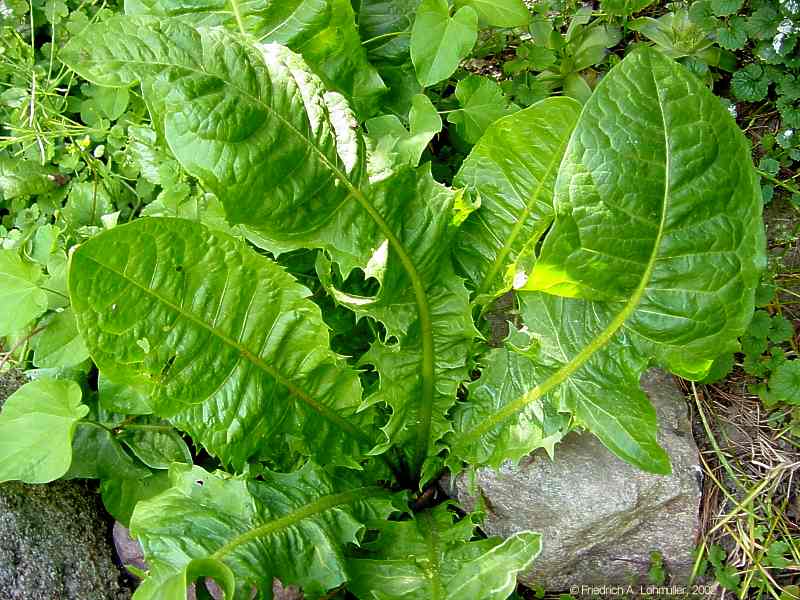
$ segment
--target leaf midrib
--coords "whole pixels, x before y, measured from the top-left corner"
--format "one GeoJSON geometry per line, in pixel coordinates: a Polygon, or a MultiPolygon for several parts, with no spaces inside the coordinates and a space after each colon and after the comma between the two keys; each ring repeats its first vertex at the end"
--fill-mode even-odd
{"type": "Polygon", "coordinates": [[[441,571],[438,528],[438,524],[430,513],[425,512],[417,515],[418,521],[424,521],[425,530],[421,531],[425,540],[428,552],[428,563],[425,569],[430,574],[431,600],[444,600],[441,578],[441,571]]]}
{"type": "Polygon", "coordinates": [[[348,189],[350,193],[374,221],[395,251],[412,285],[418,310],[422,345],[421,374],[422,384],[419,405],[417,432],[417,439],[415,444],[413,469],[418,475],[426,456],[431,432],[435,386],[433,326],[431,312],[425,287],[415,265],[400,239],[396,236],[380,213],[365,196],[336,165],[331,162],[306,136],[262,99],[255,97],[232,82],[202,69],[176,64],[172,62],[132,60],[114,60],[125,65],[138,65],[150,68],[154,65],[182,70],[218,79],[262,107],[282,123],[309,147],[319,159],[348,189]]]}
{"type": "MultiPolygon", "coordinates": [[[[502,247],[479,288],[477,293],[478,297],[488,292],[488,289],[497,277],[499,271],[512,249],[514,243],[525,225],[534,205],[538,200],[544,188],[545,183],[552,173],[561,163],[565,149],[571,137],[571,130],[570,135],[566,136],[560,143],[558,147],[558,152],[554,153],[546,168],[544,175],[539,181],[536,189],[526,204],[523,200],[524,207],[511,232],[502,247]]],[[[544,230],[544,226],[536,227],[540,236],[544,230]]],[[[512,186],[516,193],[516,186],[512,186]]]]}
{"type": "Polygon", "coordinates": [[[346,492],[325,496],[290,513],[244,533],[232,539],[212,554],[209,558],[220,560],[240,546],[260,537],[265,537],[292,526],[308,518],[341,505],[349,504],[362,499],[387,494],[386,490],[377,486],[368,486],[346,492]]]}
{"type": "Polygon", "coordinates": [[[602,332],[571,360],[543,382],[533,388],[486,419],[478,426],[464,433],[458,440],[458,444],[467,444],[476,440],[548,393],[563,383],[581,367],[598,351],[607,345],[637,308],[649,284],[657,261],[664,232],[669,204],[670,176],[670,168],[671,158],[665,113],[659,86],[651,69],[651,76],[657,92],[657,98],[663,126],[665,147],[665,178],[661,217],[652,252],[639,284],[624,307],[602,332]]]}
{"type": "Polygon", "coordinates": [[[326,406],[317,401],[304,390],[293,383],[248,348],[204,321],[198,316],[191,312],[187,311],[167,298],[123,273],[89,255],[84,256],[79,253],[75,256],[80,256],[137,287],[145,293],[160,302],[191,322],[207,331],[237,351],[254,366],[265,372],[297,398],[318,414],[344,431],[367,445],[372,445],[373,441],[361,430],[326,406]]]}

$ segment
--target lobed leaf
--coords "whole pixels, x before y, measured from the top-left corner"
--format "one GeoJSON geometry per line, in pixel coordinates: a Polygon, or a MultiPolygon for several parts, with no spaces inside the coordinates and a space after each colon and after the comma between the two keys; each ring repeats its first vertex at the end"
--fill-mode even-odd
{"type": "Polygon", "coordinates": [[[651,361],[686,378],[703,378],[718,354],[732,348],[752,315],[756,285],[765,261],[760,195],[746,140],[726,110],[702,83],[677,63],[648,48],[632,53],[603,80],[583,110],[565,153],[556,183],[555,220],[527,283],[519,287],[523,320],[540,346],[531,368],[539,371],[538,384],[519,396],[505,398],[502,407],[490,401],[459,407],[458,432],[449,438],[455,455],[470,462],[496,464],[504,452],[509,427],[523,429],[531,413],[549,405],[570,413],[620,457],[650,472],[669,473],[668,457],[656,444],[656,413],[639,387],[639,377],[651,361]]]}
{"type": "Polygon", "coordinates": [[[393,238],[379,262],[381,289],[375,297],[360,297],[344,294],[333,288],[330,282],[330,264],[325,261],[317,268],[320,279],[337,302],[350,308],[358,317],[369,316],[383,323],[387,330],[387,338],[377,340],[360,360],[361,364],[374,364],[379,376],[378,388],[365,400],[371,404],[381,402],[392,408],[392,415],[383,429],[389,442],[398,445],[417,471],[428,456],[429,460],[425,465],[426,478],[436,476],[435,458],[441,448],[439,441],[451,428],[446,413],[454,403],[458,386],[468,376],[467,363],[472,341],[477,335],[471,315],[468,294],[463,282],[454,272],[450,254],[457,228],[472,208],[463,205],[461,195],[435,182],[426,166],[417,171],[406,169],[372,186],[370,199],[385,219],[393,238]],[[395,247],[409,253],[405,257],[394,251],[395,247]],[[404,260],[414,266],[410,274],[404,260]]]}
{"type": "Polygon", "coordinates": [[[355,414],[362,400],[358,377],[330,350],[327,329],[316,306],[306,298],[310,293],[270,260],[260,256],[230,236],[189,221],[167,218],[143,218],[103,233],[80,246],[72,256],[69,275],[70,295],[80,331],[98,368],[112,380],[130,382],[147,391],[148,402],[156,414],[168,419],[224,462],[239,467],[273,436],[279,441],[287,430],[305,440],[308,452],[327,462],[354,465],[373,444],[369,413],[355,414]]]}
{"type": "Polygon", "coordinates": [[[516,587],[516,574],[528,568],[540,550],[540,535],[530,532],[517,532],[503,540],[496,538],[470,541],[476,524],[468,517],[455,524],[447,503],[433,509],[416,514],[412,520],[372,523],[378,530],[378,538],[363,545],[363,550],[349,559],[348,564],[353,579],[347,588],[361,600],[459,600],[465,598],[479,598],[483,600],[506,600],[516,587]]]}
{"type": "Polygon", "coordinates": [[[378,487],[356,487],[334,480],[320,468],[309,463],[298,471],[288,474],[265,472],[262,481],[238,479],[219,472],[211,474],[197,466],[175,464],[170,470],[171,486],[167,491],[137,504],[131,520],[131,534],[140,541],[151,570],[150,576],[135,593],[134,599],[185,600],[186,586],[194,580],[193,566],[211,567],[211,572],[203,568],[201,575],[221,576],[231,589],[228,599],[250,598],[252,590],[258,590],[270,598],[274,576],[285,584],[302,586],[306,597],[315,598],[347,581],[349,577],[344,548],[347,543],[358,543],[364,520],[387,517],[393,510],[390,493],[378,487]]]}
{"type": "MultiPolygon", "coordinates": [[[[455,431],[462,431],[479,422],[488,415],[504,409],[510,398],[520,398],[551,373],[542,368],[540,357],[545,351],[541,346],[540,338],[526,328],[520,331],[512,329],[503,347],[490,350],[479,362],[482,366],[480,379],[467,384],[469,401],[458,404],[452,415],[455,431]]],[[[476,441],[469,459],[478,464],[489,464],[498,468],[505,460],[517,461],[538,448],[544,448],[552,459],[555,452],[555,445],[574,428],[570,414],[559,412],[560,404],[549,398],[525,408],[517,419],[497,432],[496,436],[488,436],[476,441]]]]}

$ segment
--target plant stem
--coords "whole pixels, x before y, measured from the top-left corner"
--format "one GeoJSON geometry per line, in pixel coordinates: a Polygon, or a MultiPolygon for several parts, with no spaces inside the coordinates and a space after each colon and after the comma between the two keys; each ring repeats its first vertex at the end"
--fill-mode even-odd
{"type": "Polygon", "coordinates": [[[757,168],[756,170],[759,175],[763,178],[768,180],[774,184],[794,194],[800,194],[800,189],[790,185],[785,182],[778,179],[774,176],[762,170],[757,168]]]}
{"type": "Polygon", "coordinates": [[[16,350],[17,350],[23,345],[30,341],[31,338],[47,328],[47,324],[34,329],[27,335],[19,340],[3,357],[0,361],[0,372],[2,369],[16,350]]]}
{"type": "Polygon", "coordinates": [[[240,12],[238,0],[230,0],[231,7],[240,32],[245,37],[246,33],[240,12]]]}
{"type": "Polygon", "coordinates": [[[364,46],[368,45],[374,42],[389,38],[407,35],[411,35],[409,31],[396,31],[379,35],[361,42],[361,45],[364,46]]]}

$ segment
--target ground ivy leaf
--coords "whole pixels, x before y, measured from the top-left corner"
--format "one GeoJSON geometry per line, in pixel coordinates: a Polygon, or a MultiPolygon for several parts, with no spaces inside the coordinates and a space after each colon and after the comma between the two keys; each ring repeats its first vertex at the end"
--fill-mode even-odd
{"type": "Polygon", "coordinates": [[[721,47],[730,50],[734,50],[741,49],[747,41],[747,33],[743,26],[743,18],[739,17],[735,17],[730,19],[727,26],[721,27],[717,30],[717,41],[721,47]]]}
{"type": "Polygon", "coordinates": [[[235,579],[236,597],[249,597],[253,588],[271,594],[273,577],[277,577],[286,585],[301,585],[307,598],[315,598],[349,580],[344,553],[345,544],[357,543],[365,520],[386,517],[393,511],[390,493],[378,487],[354,487],[333,479],[322,469],[309,463],[290,475],[265,471],[260,481],[233,478],[224,473],[210,473],[197,466],[175,464],[170,468],[171,488],[155,497],[138,503],[131,518],[131,532],[141,543],[152,574],[137,592],[136,599],[184,600],[189,577],[183,575],[193,560],[212,560],[224,566],[235,579]],[[181,583],[167,594],[161,593],[160,588],[177,578],[181,583]]]}
{"type": "Polygon", "coordinates": [[[767,398],[770,404],[781,402],[792,405],[796,405],[800,406],[800,361],[794,360],[784,362],[774,370],[769,379],[769,389],[767,398]]]}
{"type": "Polygon", "coordinates": [[[764,4],[754,11],[747,19],[746,25],[747,31],[751,38],[761,40],[771,38],[781,20],[781,15],[770,5],[764,4]]]}
{"type": "Polygon", "coordinates": [[[731,82],[731,88],[735,96],[740,100],[751,102],[756,102],[764,99],[769,91],[769,79],[764,75],[763,70],[758,64],[750,64],[743,68],[738,70],[733,74],[731,82]]]}
{"type": "Polygon", "coordinates": [[[493,538],[470,541],[476,526],[469,517],[454,524],[454,513],[449,510],[447,503],[415,515],[412,520],[375,522],[369,524],[379,532],[376,540],[363,544],[359,552],[347,561],[352,577],[347,589],[361,600],[458,600],[468,598],[487,600],[506,600],[516,587],[516,575],[528,568],[540,551],[540,535],[532,532],[517,532],[505,539],[493,538]]]}
{"type": "Polygon", "coordinates": [[[780,315],[777,315],[771,318],[769,332],[768,336],[771,341],[775,343],[780,343],[790,341],[794,336],[794,325],[790,320],[780,315]]]}
{"type": "Polygon", "coordinates": [[[448,121],[455,124],[458,132],[468,143],[475,144],[491,124],[498,119],[514,112],[498,83],[491,79],[475,75],[471,75],[458,82],[455,93],[461,108],[448,114],[448,121]]]}
{"type": "Polygon", "coordinates": [[[428,87],[449,77],[454,73],[459,64],[469,53],[477,41],[478,15],[472,7],[465,6],[457,10],[454,16],[450,17],[450,9],[447,0],[421,0],[411,34],[411,56],[419,82],[424,87],[428,87]]]}
{"type": "Polygon", "coordinates": [[[42,378],[25,384],[6,400],[0,413],[0,481],[19,480],[29,483],[45,483],[57,479],[66,473],[72,460],[71,444],[76,423],[88,414],[89,408],[81,403],[81,389],[75,382],[42,378]]]}
{"type": "Polygon", "coordinates": [[[475,464],[501,456],[504,430],[523,425],[528,411],[540,401],[557,403],[561,411],[569,412],[621,458],[651,472],[664,473],[670,470],[667,454],[656,444],[656,414],[638,384],[642,372],[652,362],[692,380],[704,377],[718,355],[733,350],[753,314],[755,289],[766,261],[758,178],[751,164],[749,144],[727,111],[710,91],[684,68],[651,49],[640,49],[630,54],[605,77],[582,112],[560,167],[555,189],[555,219],[528,280],[520,294],[522,319],[541,347],[533,359],[541,373],[538,384],[518,398],[507,398],[503,409],[473,406],[470,417],[448,439],[454,454],[475,464]]]}
{"type": "Polygon", "coordinates": [[[309,452],[324,461],[353,465],[375,441],[363,431],[371,426],[369,414],[355,414],[361,400],[359,378],[329,349],[328,330],[317,307],[306,298],[311,293],[270,260],[260,256],[236,239],[191,221],[167,218],[143,218],[105,232],[82,245],[73,254],[70,267],[70,294],[78,325],[97,367],[113,380],[129,382],[148,392],[148,402],[157,415],[166,418],[226,463],[242,466],[266,441],[290,431],[306,442],[309,452]]]}
{"type": "MultiPolygon", "coordinates": [[[[454,180],[455,185],[466,188],[469,193],[480,197],[481,208],[469,216],[459,232],[454,256],[478,294],[493,297],[511,288],[517,262],[526,246],[534,246],[553,218],[552,198],[558,168],[580,111],[580,104],[569,98],[549,98],[517,113],[500,119],[489,127],[465,160],[454,180]]],[[[528,264],[520,267],[525,272],[530,268],[528,264]]]]}
{"type": "Polygon", "coordinates": [[[720,17],[725,17],[737,13],[742,7],[744,0],[711,0],[711,7],[715,16],[720,17]]]}
{"type": "Polygon", "coordinates": [[[464,6],[470,6],[475,10],[479,17],[481,23],[488,26],[509,28],[514,27],[525,27],[528,23],[530,19],[530,12],[522,0],[456,0],[455,4],[457,8],[464,6]]]}

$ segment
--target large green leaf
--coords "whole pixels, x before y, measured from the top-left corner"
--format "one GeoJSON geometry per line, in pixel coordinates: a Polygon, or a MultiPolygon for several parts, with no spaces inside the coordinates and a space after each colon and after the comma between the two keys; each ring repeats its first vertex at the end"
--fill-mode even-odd
{"type": "MultiPolygon", "coordinates": [[[[375,365],[379,375],[379,386],[366,400],[370,403],[383,402],[392,408],[392,416],[384,428],[388,442],[396,443],[406,454],[409,462],[418,470],[426,457],[434,457],[442,447],[436,442],[451,429],[446,413],[453,404],[458,387],[468,375],[467,363],[471,342],[478,335],[473,324],[467,292],[463,280],[455,275],[450,256],[453,240],[460,224],[473,207],[463,206],[463,196],[435,182],[427,168],[416,171],[406,169],[376,184],[370,189],[371,199],[392,229],[393,243],[384,245],[386,252],[376,254],[369,270],[381,279],[381,289],[375,297],[358,297],[342,293],[332,288],[329,281],[329,262],[318,269],[321,281],[326,285],[336,301],[354,311],[358,317],[369,316],[383,323],[387,330],[387,337],[376,341],[361,359],[361,363],[375,365]],[[407,248],[409,254],[403,258],[394,251],[394,247],[407,248]],[[413,277],[402,262],[404,258],[413,266],[413,277]]],[[[424,465],[427,476],[435,476],[435,460],[424,465]]]]}
{"type": "MultiPolygon", "coordinates": [[[[518,398],[534,387],[545,377],[546,373],[535,359],[541,351],[539,339],[527,328],[519,331],[512,329],[502,348],[491,349],[479,362],[482,366],[481,377],[467,385],[469,401],[458,403],[452,415],[455,430],[462,431],[477,423],[488,415],[504,408],[510,398],[518,398]]],[[[538,448],[544,448],[552,459],[555,445],[573,428],[569,414],[559,412],[559,404],[554,401],[544,401],[531,404],[514,423],[498,431],[497,436],[486,436],[485,440],[478,440],[473,448],[474,454],[464,455],[477,464],[488,464],[498,469],[507,460],[516,461],[538,448]]]]}
{"type": "Polygon", "coordinates": [[[455,4],[457,7],[466,6],[472,7],[477,13],[482,23],[490,26],[501,27],[525,27],[528,23],[530,19],[530,12],[522,0],[456,0],[455,4]]]}
{"type": "Polygon", "coordinates": [[[201,27],[197,29],[175,20],[146,17],[116,17],[87,28],[62,51],[62,59],[86,78],[106,85],[128,85],[139,79],[170,147],[184,169],[199,179],[222,200],[230,223],[248,225],[257,243],[277,253],[307,246],[312,242],[334,251],[347,272],[378,249],[377,225],[364,215],[358,201],[364,200],[355,189],[366,183],[366,164],[362,141],[354,118],[340,95],[325,91],[321,81],[311,73],[299,56],[278,45],[252,45],[225,30],[201,27]]]}
{"type": "Polygon", "coordinates": [[[199,26],[224,26],[233,31],[239,31],[235,6],[245,32],[262,43],[280,43],[301,54],[328,86],[342,93],[351,101],[362,119],[376,112],[378,99],[387,90],[375,69],[368,61],[357,30],[353,10],[348,0],[248,0],[231,2],[231,0],[125,0],[125,10],[127,15],[151,15],[161,17],[176,17],[187,23],[199,26]]]}
{"type": "MultiPolygon", "coordinates": [[[[467,218],[459,234],[455,258],[479,294],[492,296],[511,288],[518,262],[526,247],[532,248],[550,224],[553,216],[552,198],[559,166],[581,108],[577,102],[568,97],[547,99],[513,115],[502,118],[489,127],[464,162],[454,180],[455,185],[466,188],[469,192],[480,196],[481,207],[467,218]]],[[[523,264],[519,268],[526,270],[531,265],[523,264]]],[[[527,260],[532,259],[532,252],[528,252],[527,260]]]]}
{"type": "Polygon", "coordinates": [[[502,402],[471,401],[457,420],[458,432],[450,438],[455,456],[474,462],[498,462],[510,427],[524,428],[530,412],[547,403],[571,413],[618,456],[650,472],[669,472],[668,456],[656,445],[656,414],[639,386],[639,376],[653,362],[687,378],[703,378],[717,355],[734,347],[752,315],[755,289],[765,260],[760,194],[747,143],[732,118],[700,80],[673,61],[650,49],[633,52],[603,80],[585,107],[569,143],[556,183],[556,218],[525,288],[539,292],[521,292],[523,320],[540,345],[531,368],[538,370],[537,384],[522,395],[505,397],[502,402]]]}
{"type": "Polygon", "coordinates": [[[57,479],[66,473],[72,460],[71,442],[76,423],[88,414],[89,408],[81,403],[81,389],[74,381],[38,379],[24,385],[6,400],[0,413],[0,481],[21,480],[30,483],[44,483],[57,479]]]}
{"type": "Polygon", "coordinates": [[[476,524],[468,517],[454,524],[454,513],[448,510],[448,504],[441,504],[434,509],[416,514],[413,520],[373,523],[379,533],[377,539],[363,545],[363,550],[348,561],[352,579],[347,588],[361,600],[460,600],[465,599],[506,600],[516,587],[516,575],[528,568],[540,551],[540,535],[532,532],[517,532],[504,540],[493,538],[471,541],[476,524]]]}
{"type": "Polygon", "coordinates": [[[187,571],[194,561],[207,561],[219,572],[227,572],[235,582],[236,592],[228,600],[251,598],[254,588],[271,598],[273,576],[285,584],[302,586],[307,598],[318,598],[326,591],[341,585],[349,579],[344,550],[345,544],[358,542],[365,519],[385,519],[393,510],[390,493],[378,487],[356,487],[334,480],[321,469],[309,463],[299,471],[289,474],[265,472],[259,481],[232,478],[224,473],[209,473],[200,467],[176,464],[170,470],[172,487],[165,492],[136,506],[131,521],[131,532],[141,543],[152,574],[133,596],[137,600],[184,600],[186,596],[187,571]]]}
{"type": "Polygon", "coordinates": [[[439,82],[453,74],[461,61],[469,54],[477,40],[478,16],[474,9],[468,6],[461,7],[451,18],[447,0],[421,0],[411,34],[410,51],[419,82],[424,88],[439,82]]]}
{"type": "Polygon", "coordinates": [[[97,365],[111,380],[133,382],[148,390],[148,401],[154,411],[188,433],[225,462],[240,466],[263,445],[281,446],[273,437],[289,431],[305,440],[308,452],[325,461],[353,465],[372,444],[369,413],[355,414],[361,402],[361,389],[356,373],[345,366],[329,347],[328,331],[317,306],[306,298],[310,293],[273,262],[257,254],[234,238],[189,221],[167,218],[144,218],[103,233],[82,245],[72,256],[69,275],[70,293],[79,328],[97,365]]]}
{"type": "Polygon", "coordinates": [[[47,294],[39,285],[43,277],[42,269],[38,265],[23,260],[16,250],[6,249],[0,249],[0,337],[19,332],[34,319],[46,311],[48,304],[47,294]]]}
{"type": "MultiPolygon", "coordinates": [[[[232,222],[246,222],[248,239],[275,254],[299,248],[322,248],[345,276],[355,268],[363,268],[382,282],[378,298],[356,299],[365,313],[383,322],[392,338],[379,341],[404,361],[403,379],[390,403],[397,415],[390,430],[417,440],[408,447],[417,466],[447,427],[443,412],[454,402],[458,378],[465,376],[468,344],[474,334],[465,287],[455,275],[449,258],[453,236],[470,209],[460,195],[434,182],[428,170],[401,169],[397,174],[383,173],[372,181],[367,180],[362,138],[340,95],[325,93],[320,81],[307,70],[299,57],[280,46],[254,46],[222,30],[194,29],[180,23],[142,18],[112,19],[91,27],[65,50],[67,62],[88,78],[104,79],[108,85],[120,85],[144,76],[143,90],[160,91],[154,118],[164,118],[166,139],[184,168],[218,193],[232,222]],[[229,140],[223,143],[215,138],[230,127],[229,140]],[[399,413],[420,416],[401,424],[399,413]],[[258,126],[258,135],[243,135],[258,126]],[[207,123],[221,124],[210,132],[207,123]],[[438,381],[440,373],[448,373],[444,381],[438,381]]],[[[382,373],[384,390],[400,370],[382,373]]],[[[371,401],[391,400],[379,393],[371,401]]]]}

